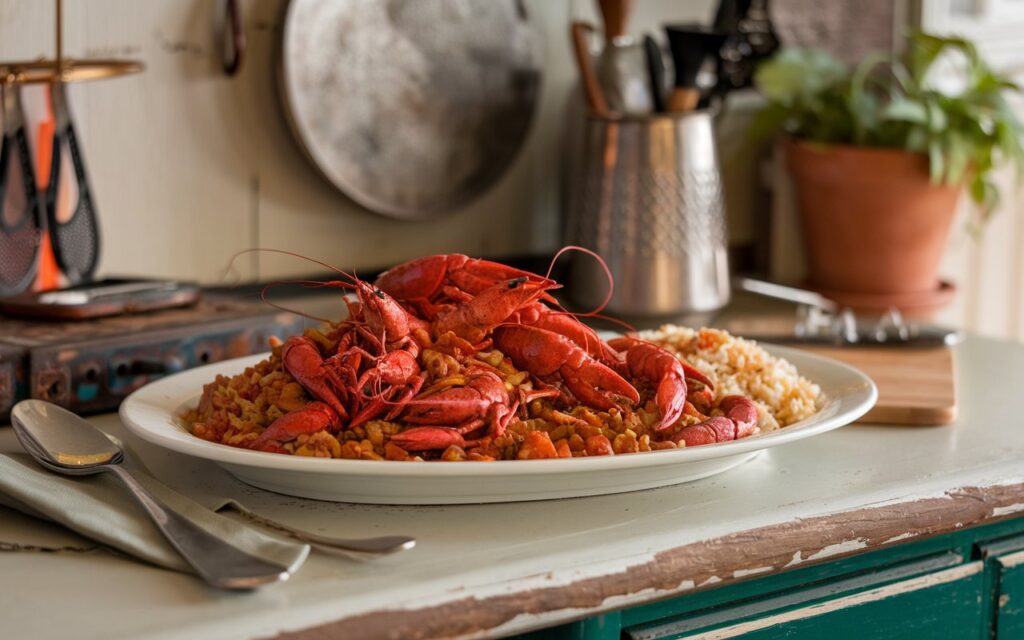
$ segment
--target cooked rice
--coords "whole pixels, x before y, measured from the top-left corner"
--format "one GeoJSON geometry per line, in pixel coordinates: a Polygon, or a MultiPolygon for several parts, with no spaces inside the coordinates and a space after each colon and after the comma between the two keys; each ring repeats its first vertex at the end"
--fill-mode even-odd
{"type": "Polygon", "coordinates": [[[685,360],[709,377],[715,385],[716,400],[726,395],[739,394],[752,398],[765,412],[760,425],[762,431],[771,431],[810,417],[818,411],[824,399],[819,387],[800,375],[792,364],[781,358],[772,356],[755,342],[733,336],[723,330],[704,328],[698,330],[669,324],[654,330],[640,332],[639,337],[652,341],[685,360]]]}

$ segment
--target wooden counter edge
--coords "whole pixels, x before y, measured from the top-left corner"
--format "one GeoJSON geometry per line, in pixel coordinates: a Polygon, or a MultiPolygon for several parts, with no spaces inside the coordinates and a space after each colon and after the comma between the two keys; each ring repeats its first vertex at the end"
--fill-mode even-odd
{"type": "Polygon", "coordinates": [[[853,510],[742,531],[714,539],[695,542],[658,553],[653,560],[607,575],[583,579],[566,585],[540,588],[483,598],[470,597],[418,609],[385,608],[274,636],[279,640],[320,640],[344,638],[420,638],[477,636],[493,631],[520,615],[541,615],[567,611],[566,616],[551,619],[552,625],[581,618],[581,610],[590,615],[768,575],[885,547],[1002,520],[1024,512],[1024,483],[982,487],[966,487],[947,491],[943,496],[911,500],[853,510]],[[614,607],[604,604],[610,597],[619,600],[614,607]],[[623,605],[621,598],[636,598],[623,605]]]}

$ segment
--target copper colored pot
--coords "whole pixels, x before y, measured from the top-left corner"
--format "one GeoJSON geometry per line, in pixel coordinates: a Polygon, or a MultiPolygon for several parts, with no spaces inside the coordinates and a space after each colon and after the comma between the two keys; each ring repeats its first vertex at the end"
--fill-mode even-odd
{"type": "Polygon", "coordinates": [[[791,140],[786,143],[787,165],[794,179],[803,231],[811,285],[825,289],[862,293],[908,293],[934,291],[939,288],[938,266],[944,252],[962,185],[932,184],[929,179],[927,157],[898,150],[816,144],[791,140]]]}

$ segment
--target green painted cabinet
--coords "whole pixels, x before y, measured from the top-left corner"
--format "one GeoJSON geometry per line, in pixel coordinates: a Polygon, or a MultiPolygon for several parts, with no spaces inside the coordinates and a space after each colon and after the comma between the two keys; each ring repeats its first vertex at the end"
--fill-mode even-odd
{"type": "Polygon", "coordinates": [[[940,557],[909,565],[758,600],[752,603],[724,607],[699,615],[686,616],[679,620],[652,623],[623,630],[623,636],[631,640],[657,640],[711,638],[742,638],[752,640],[843,638],[875,638],[887,640],[926,638],[977,639],[983,613],[978,597],[983,581],[984,565],[978,561],[937,570],[930,569],[947,558],[940,557]]]}
{"type": "Polygon", "coordinates": [[[980,546],[980,555],[987,561],[990,583],[989,589],[991,605],[995,611],[994,630],[996,637],[1002,640],[1024,638],[1024,536],[1016,536],[994,541],[980,546]]]}
{"type": "Polygon", "coordinates": [[[681,640],[742,638],[746,640],[875,639],[1024,640],[1024,517],[964,530],[760,578],[612,612],[521,636],[528,640],[579,639],[606,640],[681,640]]]}
{"type": "Polygon", "coordinates": [[[1024,638],[1024,550],[995,558],[995,563],[999,572],[999,588],[996,599],[996,609],[997,613],[996,630],[999,638],[1024,638]]]}

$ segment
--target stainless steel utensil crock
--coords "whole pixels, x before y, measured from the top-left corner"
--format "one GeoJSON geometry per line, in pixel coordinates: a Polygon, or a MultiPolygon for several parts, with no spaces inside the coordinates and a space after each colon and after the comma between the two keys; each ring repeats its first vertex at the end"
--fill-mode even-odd
{"type": "MultiPolygon", "coordinates": [[[[607,310],[625,316],[641,317],[701,314],[718,310],[730,300],[725,214],[715,140],[713,114],[705,110],[687,113],[604,119],[593,116],[586,118],[579,154],[570,159],[566,241],[594,250],[606,260],[614,279],[614,291],[607,310]]],[[[589,308],[601,304],[607,293],[607,278],[594,258],[578,253],[571,264],[569,293],[576,303],[589,308]]]]}

